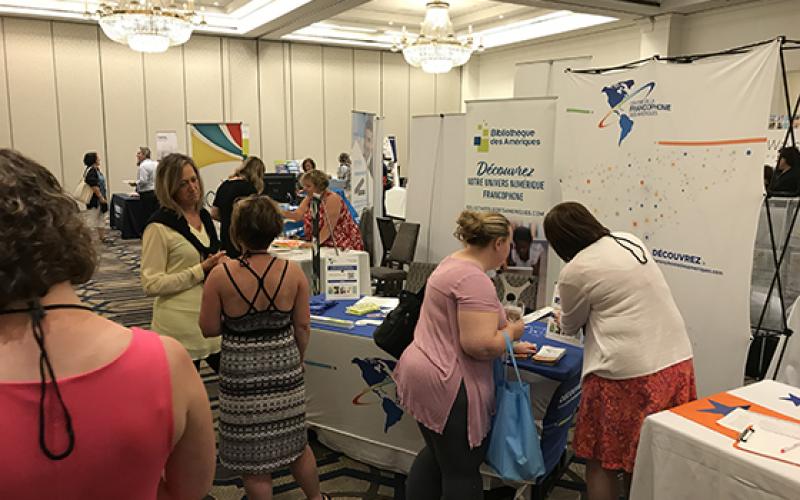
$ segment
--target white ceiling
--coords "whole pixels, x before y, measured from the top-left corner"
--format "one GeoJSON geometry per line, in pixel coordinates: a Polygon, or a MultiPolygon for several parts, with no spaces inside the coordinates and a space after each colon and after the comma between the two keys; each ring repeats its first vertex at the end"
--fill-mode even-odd
{"type": "MultiPolygon", "coordinates": [[[[290,39],[328,44],[363,46],[385,49],[397,38],[403,25],[414,35],[424,16],[426,0],[194,0],[195,9],[202,12],[208,24],[198,31],[265,39],[290,39]]],[[[457,34],[464,34],[470,26],[481,36],[487,48],[572,30],[620,19],[632,19],[668,13],[686,13],[754,0],[450,0],[450,16],[457,34]]],[[[8,15],[96,22],[83,16],[84,9],[95,10],[101,0],[0,0],[0,15],[8,15]]],[[[165,4],[187,2],[190,0],[139,0],[165,4]]]]}

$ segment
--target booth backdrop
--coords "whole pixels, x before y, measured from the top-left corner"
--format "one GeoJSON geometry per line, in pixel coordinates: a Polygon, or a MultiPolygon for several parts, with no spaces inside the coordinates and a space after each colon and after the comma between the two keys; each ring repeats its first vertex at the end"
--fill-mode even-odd
{"type": "Polygon", "coordinates": [[[565,200],[582,201],[608,228],[636,233],[652,251],[652,257],[660,265],[685,320],[693,346],[699,391],[702,396],[739,386],[742,380],[749,337],[749,295],[755,232],[763,188],[762,169],[766,151],[766,130],[778,58],[778,44],[773,42],[742,54],[709,58],[689,64],[647,63],[634,69],[603,74],[569,74],[559,101],[556,164],[565,200]]]}
{"type": "Polygon", "coordinates": [[[545,272],[548,262],[556,266],[555,259],[547,258],[547,245],[542,227],[544,216],[556,200],[557,190],[553,180],[553,156],[554,152],[556,99],[551,97],[472,101],[467,102],[465,145],[467,149],[464,174],[466,209],[480,211],[497,211],[507,216],[514,226],[528,226],[534,240],[530,250],[532,256],[540,251],[537,307],[543,307],[551,296],[552,284],[551,274],[545,272]]]}

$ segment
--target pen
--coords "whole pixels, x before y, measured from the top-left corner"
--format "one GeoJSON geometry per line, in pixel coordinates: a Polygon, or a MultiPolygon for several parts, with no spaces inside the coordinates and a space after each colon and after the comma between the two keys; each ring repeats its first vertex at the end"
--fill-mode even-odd
{"type": "Polygon", "coordinates": [[[738,437],[738,441],[742,442],[746,442],[749,435],[755,432],[752,425],[748,425],[740,434],[738,437]]]}
{"type": "Polygon", "coordinates": [[[786,453],[799,447],[800,447],[800,441],[798,441],[791,445],[780,450],[781,453],[786,453]]]}

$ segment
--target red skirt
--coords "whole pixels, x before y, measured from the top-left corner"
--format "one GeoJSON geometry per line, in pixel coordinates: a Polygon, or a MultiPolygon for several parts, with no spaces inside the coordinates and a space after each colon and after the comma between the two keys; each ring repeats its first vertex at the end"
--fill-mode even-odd
{"type": "Polygon", "coordinates": [[[581,398],[573,444],[576,455],[582,458],[600,461],[603,468],[611,470],[623,470],[632,474],[634,465],[641,427],[646,416],[684,404],[697,398],[693,362],[689,359],[648,375],[630,379],[616,380],[606,379],[593,374],[588,375],[582,380],[581,398]]]}

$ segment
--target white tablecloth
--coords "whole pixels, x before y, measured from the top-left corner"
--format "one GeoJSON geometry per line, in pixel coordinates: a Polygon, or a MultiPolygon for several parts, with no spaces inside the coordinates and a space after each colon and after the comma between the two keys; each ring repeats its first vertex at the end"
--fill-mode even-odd
{"type": "MultiPolygon", "coordinates": [[[[735,449],[731,438],[689,420],[670,411],[664,411],[646,418],[641,432],[630,498],[634,500],[666,500],[689,499],[714,500],[800,499],[800,467],[773,460],[735,449]]],[[[793,418],[800,419],[800,408],[786,398],[790,393],[800,397],[800,389],[772,381],[764,381],[727,392],[733,395],[793,418]]]]}
{"type": "MultiPolygon", "coordinates": [[[[305,374],[308,425],[316,430],[321,441],[328,446],[362,462],[385,469],[403,473],[408,472],[417,453],[425,445],[414,418],[395,407],[396,389],[390,377],[381,372],[394,369],[394,360],[375,345],[371,337],[331,331],[312,325],[311,339],[305,358],[305,374]],[[375,378],[370,385],[365,378],[365,371],[375,378]],[[391,417],[399,415],[399,421],[391,417]]],[[[541,421],[551,397],[559,382],[522,370],[521,375],[531,386],[534,416],[541,421]]]]}
{"type": "MultiPolygon", "coordinates": [[[[288,251],[273,251],[271,248],[270,253],[277,257],[295,262],[299,264],[308,278],[310,285],[312,274],[312,254],[311,249],[299,249],[288,251]]],[[[370,295],[371,291],[370,287],[371,285],[369,257],[368,252],[353,250],[340,250],[339,255],[358,255],[359,261],[359,284],[362,295],[370,295]]],[[[336,255],[335,249],[328,247],[321,247],[321,266],[320,288],[324,288],[325,270],[325,259],[330,256],[336,255]]]]}

